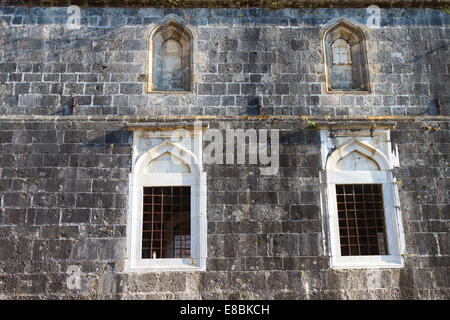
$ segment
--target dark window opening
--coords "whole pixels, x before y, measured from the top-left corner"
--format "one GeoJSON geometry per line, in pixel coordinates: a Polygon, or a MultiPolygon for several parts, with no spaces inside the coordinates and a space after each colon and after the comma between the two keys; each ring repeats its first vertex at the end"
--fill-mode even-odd
{"type": "Polygon", "coordinates": [[[142,241],[142,259],[163,258],[190,258],[190,210],[191,192],[190,187],[144,187],[143,202],[143,218],[142,241]]]}
{"type": "Polygon", "coordinates": [[[343,184],[341,185],[336,185],[336,190],[339,230],[341,254],[343,256],[380,255],[388,255],[386,236],[382,188],[382,184],[357,184],[353,185],[343,184]]]}

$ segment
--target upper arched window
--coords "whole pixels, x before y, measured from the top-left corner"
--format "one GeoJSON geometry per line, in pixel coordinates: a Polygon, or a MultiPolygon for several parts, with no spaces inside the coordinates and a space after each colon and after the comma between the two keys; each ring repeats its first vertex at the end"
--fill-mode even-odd
{"type": "Polygon", "coordinates": [[[328,91],[370,91],[369,78],[365,45],[365,37],[363,32],[357,27],[345,21],[340,21],[325,31],[323,36],[325,52],[325,57],[327,80],[327,87],[328,91]]]}
{"type": "Polygon", "coordinates": [[[156,29],[151,36],[150,60],[149,67],[149,91],[192,91],[192,35],[188,30],[173,20],[171,20],[156,29]]]}

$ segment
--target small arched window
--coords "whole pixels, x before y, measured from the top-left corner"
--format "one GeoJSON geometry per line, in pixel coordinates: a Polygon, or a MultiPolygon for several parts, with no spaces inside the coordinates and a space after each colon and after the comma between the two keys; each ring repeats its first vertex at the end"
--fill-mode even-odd
{"type": "Polygon", "coordinates": [[[155,29],[150,39],[151,43],[149,55],[150,54],[148,91],[192,91],[192,35],[188,30],[174,20],[170,20],[161,26],[155,29]]]}
{"type": "Polygon", "coordinates": [[[340,21],[324,31],[323,36],[327,81],[327,87],[328,91],[370,91],[369,78],[365,45],[365,35],[360,29],[352,24],[345,21],[340,21]]]}

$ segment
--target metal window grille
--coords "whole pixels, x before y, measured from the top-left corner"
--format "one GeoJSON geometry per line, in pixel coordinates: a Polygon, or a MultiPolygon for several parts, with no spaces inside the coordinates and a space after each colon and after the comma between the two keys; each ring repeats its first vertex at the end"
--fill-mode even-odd
{"type": "Polygon", "coordinates": [[[376,255],[384,255],[388,254],[385,228],[385,222],[383,201],[382,188],[381,184],[356,184],[352,185],[346,184],[336,185],[336,191],[338,215],[341,256],[376,255]]]}
{"type": "Polygon", "coordinates": [[[190,208],[191,192],[190,187],[144,187],[143,202],[143,218],[142,241],[142,259],[161,258],[190,258],[190,208]]]}

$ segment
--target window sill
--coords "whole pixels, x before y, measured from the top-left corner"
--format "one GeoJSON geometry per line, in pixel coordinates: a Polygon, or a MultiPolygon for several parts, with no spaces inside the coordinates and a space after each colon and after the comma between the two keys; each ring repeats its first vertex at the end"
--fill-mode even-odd
{"type": "Polygon", "coordinates": [[[135,272],[140,273],[165,272],[177,272],[200,271],[206,271],[206,263],[201,263],[201,261],[196,261],[193,259],[142,259],[140,260],[135,260],[130,265],[129,260],[126,263],[125,271],[131,273],[135,272]]]}
{"type": "Polygon", "coordinates": [[[393,268],[403,268],[404,265],[402,256],[382,255],[384,256],[346,256],[332,257],[330,265],[332,269],[370,269],[393,268]]]}
{"type": "Polygon", "coordinates": [[[337,90],[327,89],[326,92],[326,94],[362,94],[371,94],[371,91],[369,90],[337,90]]]}
{"type": "Polygon", "coordinates": [[[157,90],[153,91],[147,91],[144,93],[149,94],[161,94],[165,95],[176,94],[182,95],[193,94],[195,93],[192,91],[160,91],[157,90]]]}

